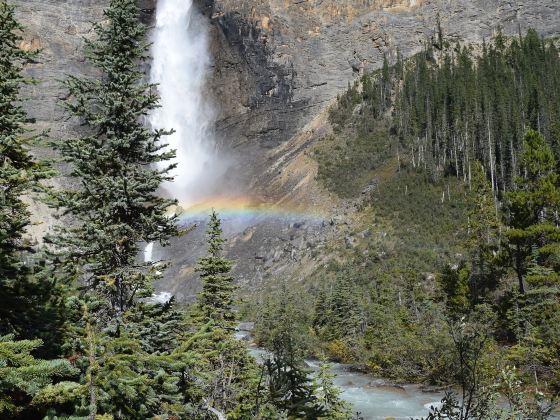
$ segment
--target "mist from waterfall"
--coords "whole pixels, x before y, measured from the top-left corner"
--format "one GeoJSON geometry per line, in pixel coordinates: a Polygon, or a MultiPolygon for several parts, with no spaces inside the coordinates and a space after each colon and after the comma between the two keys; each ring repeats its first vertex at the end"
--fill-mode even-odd
{"type": "Polygon", "coordinates": [[[156,24],[153,34],[151,82],[158,84],[161,106],[150,115],[151,126],[155,129],[174,129],[175,133],[163,139],[169,144],[169,149],[175,149],[177,153],[176,162],[179,166],[171,173],[175,178],[173,182],[166,183],[163,187],[170,196],[177,198],[183,207],[188,207],[212,193],[226,169],[226,161],[218,156],[213,130],[216,114],[208,98],[206,82],[210,73],[211,61],[208,36],[208,29],[205,19],[196,9],[191,0],[159,0],[157,6],[156,24]]]}

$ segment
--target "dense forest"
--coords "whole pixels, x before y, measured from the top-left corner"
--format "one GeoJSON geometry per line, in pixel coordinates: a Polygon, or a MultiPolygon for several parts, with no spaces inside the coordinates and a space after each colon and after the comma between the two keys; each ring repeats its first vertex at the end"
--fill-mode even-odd
{"type": "MultiPolygon", "coordinates": [[[[358,202],[358,223],[350,235],[358,246],[334,247],[332,262],[300,285],[310,295],[292,319],[301,324],[301,347],[312,353],[319,347],[338,360],[357,364],[367,371],[398,380],[427,382],[435,385],[460,384],[460,392],[449,392],[442,407],[433,411],[429,418],[547,418],[560,390],[560,339],[559,228],[558,121],[560,58],[554,41],[541,38],[531,29],[524,35],[507,39],[500,33],[480,46],[450,45],[442,34],[428,41],[423,51],[407,60],[397,56],[392,64],[386,59],[381,70],[366,74],[340,97],[329,114],[334,131],[317,144],[314,155],[319,163],[319,178],[330,191],[358,202]],[[371,227],[385,234],[376,238],[371,227]],[[509,404],[496,403],[502,396],[509,404]]],[[[276,311],[287,305],[285,292],[272,290],[269,297],[260,302],[273,313],[262,312],[256,334],[265,343],[276,311]]]]}
{"type": "Polygon", "coordinates": [[[154,131],[145,126],[145,116],[160,105],[156,86],[145,82],[144,64],[149,58],[148,28],[140,22],[135,0],[112,0],[85,43],[84,56],[97,71],[97,77],[68,76],[62,83],[67,93],[61,101],[68,116],[81,124],[80,136],[58,139],[37,131],[24,109],[23,87],[37,82],[26,77],[25,67],[42,53],[19,48],[22,30],[9,3],[0,2],[0,419],[361,419],[342,398],[330,368],[330,361],[343,361],[367,372],[397,381],[429,384],[447,392],[440,406],[432,407],[428,419],[549,419],[560,391],[560,177],[560,56],[553,41],[540,38],[534,30],[510,39],[500,34],[480,46],[451,45],[439,31],[420,53],[406,60],[399,56],[350,86],[329,112],[333,132],[317,144],[313,154],[319,165],[318,179],[332,192],[357,204],[357,211],[347,236],[329,245],[333,258],[301,283],[279,278],[265,290],[239,292],[232,270],[234,262],[225,257],[225,240],[219,215],[212,211],[207,226],[207,251],[195,267],[203,286],[192,306],[154,298],[154,284],[163,276],[168,262],[139,259],[144,244],[153,242],[166,246],[173,238],[190,233],[168,209],[177,203],[158,194],[161,185],[172,178],[174,152],[165,147],[174,127],[154,131]],[[49,205],[59,222],[41,244],[32,243],[26,234],[32,223],[28,204],[30,196],[49,205]],[[255,321],[255,340],[269,355],[260,363],[235,334],[241,317],[255,321]],[[311,375],[304,362],[308,355],[323,359],[319,370],[311,375]],[[56,159],[40,160],[33,151],[47,147],[56,150],[56,159]],[[62,175],[68,179],[63,189],[49,181],[62,175]]]}

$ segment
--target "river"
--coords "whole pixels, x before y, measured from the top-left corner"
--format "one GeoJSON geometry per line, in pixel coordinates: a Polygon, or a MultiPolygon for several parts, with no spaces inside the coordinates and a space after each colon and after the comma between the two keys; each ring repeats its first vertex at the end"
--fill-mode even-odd
{"type": "MultiPolygon", "coordinates": [[[[418,419],[426,416],[431,405],[437,405],[443,396],[441,393],[425,392],[417,385],[394,386],[388,381],[355,371],[348,365],[333,363],[332,370],[336,377],[334,381],[342,392],[341,397],[353,406],[353,412],[360,412],[362,417],[367,420],[374,420],[390,418],[399,419],[418,419]]],[[[266,350],[256,347],[251,340],[249,331],[239,330],[236,337],[247,342],[251,353],[258,362],[262,362],[268,355],[266,350]]],[[[315,360],[305,360],[311,371],[319,370],[320,362],[315,360]]]]}

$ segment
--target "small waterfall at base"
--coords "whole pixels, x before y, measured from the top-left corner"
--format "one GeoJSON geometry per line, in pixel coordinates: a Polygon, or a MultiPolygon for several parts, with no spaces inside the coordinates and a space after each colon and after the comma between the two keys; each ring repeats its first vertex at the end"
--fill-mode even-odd
{"type": "Polygon", "coordinates": [[[154,244],[153,242],[149,242],[144,249],[144,262],[149,263],[153,261],[153,248],[154,244]]]}
{"type": "Polygon", "coordinates": [[[156,24],[153,34],[151,82],[158,85],[161,106],[150,115],[151,126],[155,129],[173,129],[175,133],[163,139],[169,143],[169,149],[175,149],[177,168],[171,173],[175,178],[173,182],[164,185],[164,189],[173,197],[178,199],[182,206],[188,207],[211,193],[225,171],[225,164],[218,156],[212,132],[215,120],[215,112],[209,100],[206,85],[211,63],[206,23],[203,16],[196,10],[192,0],[159,0],[157,6],[156,24]]]}

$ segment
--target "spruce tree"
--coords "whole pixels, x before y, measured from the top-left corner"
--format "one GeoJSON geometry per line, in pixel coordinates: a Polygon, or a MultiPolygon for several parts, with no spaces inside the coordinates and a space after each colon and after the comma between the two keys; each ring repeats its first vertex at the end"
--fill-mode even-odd
{"type": "Polygon", "coordinates": [[[72,222],[71,226],[59,228],[58,235],[50,238],[65,254],[66,267],[88,291],[93,291],[101,302],[103,321],[116,320],[140,298],[148,296],[152,293],[152,280],[158,275],[152,263],[139,263],[138,258],[140,247],[146,242],[158,241],[165,245],[169,238],[177,234],[175,219],[167,215],[167,209],[176,201],[159,197],[156,192],[163,182],[170,179],[169,172],[175,165],[161,166],[174,157],[174,151],[164,151],[163,137],[170,132],[163,130],[152,131],[144,126],[144,117],[158,105],[157,87],[143,82],[144,75],[139,66],[147,57],[149,44],[145,41],[147,28],[139,22],[139,10],[133,0],[112,0],[104,13],[105,22],[94,25],[96,38],[86,41],[85,51],[87,60],[101,72],[100,78],[88,78],[71,75],[64,83],[70,95],[65,104],[67,112],[81,121],[83,126],[83,136],[57,141],[54,145],[71,169],[70,175],[76,179],[75,187],[53,195],[53,202],[72,222]]]}
{"type": "Polygon", "coordinates": [[[266,397],[270,404],[287,413],[289,418],[317,418],[324,413],[315,393],[316,387],[309,375],[309,370],[304,367],[304,357],[307,347],[308,332],[305,327],[305,309],[298,304],[297,294],[284,283],[279,289],[262,304],[256,326],[258,342],[272,354],[264,363],[266,397]]]}
{"type": "Polygon", "coordinates": [[[0,303],[0,335],[14,333],[20,339],[43,339],[44,345],[38,352],[43,356],[53,356],[58,354],[57,348],[60,344],[64,320],[63,308],[65,292],[49,274],[43,256],[31,245],[26,237],[26,230],[30,224],[30,215],[27,204],[23,200],[24,196],[31,197],[40,180],[48,176],[50,171],[47,165],[34,159],[29,150],[31,146],[43,140],[43,135],[33,134],[28,128],[30,121],[23,107],[23,99],[20,94],[22,87],[35,82],[26,78],[23,72],[26,65],[37,56],[37,52],[20,49],[22,26],[15,20],[14,9],[4,1],[0,1],[0,303]]]}
{"type": "Polygon", "coordinates": [[[200,314],[203,318],[204,323],[211,321],[216,328],[231,329],[235,326],[235,314],[233,310],[233,306],[235,302],[235,293],[236,287],[230,274],[232,262],[222,256],[223,246],[225,241],[222,237],[223,232],[221,226],[221,222],[216,212],[212,211],[208,225],[207,235],[208,241],[208,255],[199,260],[197,270],[200,274],[203,286],[198,298],[197,302],[200,314]]]}
{"type": "MultiPolygon", "coordinates": [[[[28,120],[19,95],[23,85],[29,83],[22,73],[24,65],[35,55],[31,52],[24,51],[17,46],[22,39],[18,33],[23,29],[14,18],[14,8],[1,0],[0,5],[0,186],[0,269],[1,293],[12,286],[13,282],[25,275],[26,267],[19,254],[26,249],[22,241],[26,228],[30,222],[28,208],[22,200],[22,195],[29,193],[36,179],[38,166],[28,151],[28,141],[25,137],[27,133],[25,126],[28,120]]],[[[9,319],[2,313],[1,319],[6,323],[9,319]]]]}
{"type": "Polygon", "coordinates": [[[477,302],[480,292],[493,286],[489,280],[487,264],[492,258],[492,251],[497,251],[499,237],[499,221],[498,221],[496,204],[491,187],[487,180],[481,164],[476,161],[472,169],[472,177],[471,190],[468,199],[468,217],[467,240],[466,246],[471,255],[471,269],[470,278],[473,303],[477,302]]]}
{"type": "Polygon", "coordinates": [[[559,233],[558,222],[558,213],[560,205],[560,192],[558,175],[556,171],[556,161],[551,148],[547,145],[542,136],[535,131],[529,130],[526,136],[521,161],[521,165],[524,175],[516,179],[516,189],[507,194],[508,225],[510,229],[506,232],[512,257],[513,266],[517,274],[520,293],[525,293],[526,289],[525,281],[529,279],[532,283],[557,284],[560,279],[559,271],[560,267],[557,263],[559,253],[558,238],[559,233]]]}
{"type": "Polygon", "coordinates": [[[323,359],[315,380],[317,387],[316,393],[319,405],[322,407],[324,413],[322,418],[336,420],[348,420],[352,418],[352,414],[350,405],[340,398],[341,391],[335,386],[334,381],[335,376],[332,372],[330,363],[323,359]]]}
{"type": "Polygon", "coordinates": [[[76,414],[93,418],[99,415],[111,415],[117,418],[150,418],[154,416],[183,413],[176,408],[180,401],[177,366],[169,356],[178,341],[175,337],[160,337],[156,329],[146,331],[145,326],[158,324],[157,316],[165,324],[164,315],[154,310],[142,310],[143,300],[153,294],[153,280],[161,276],[159,263],[139,261],[141,246],[148,242],[159,242],[164,245],[177,233],[175,218],[168,215],[168,209],[176,201],[160,197],[157,192],[162,183],[171,179],[170,171],[175,165],[165,163],[174,157],[174,151],[166,151],[162,139],[171,132],[163,130],[154,131],[145,127],[145,116],[158,106],[157,86],[145,82],[141,66],[148,57],[147,28],[139,22],[139,10],[134,0],[111,0],[104,14],[104,22],[94,25],[95,38],[85,41],[85,57],[99,72],[99,78],[70,75],[64,84],[69,94],[65,104],[67,112],[82,123],[81,136],[58,141],[52,144],[68,164],[73,186],[66,191],[56,191],[50,196],[52,205],[60,209],[69,222],[57,227],[56,234],[48,238],[56,248],[62,262],[61,275],[76,282],[82,292],[72,306],[74,319],[72,335],[66,346],[83,373],[80,401],[76,401],[76,414]]]}
{"type": "Polygon", "coordinates": [[[256,406],[258,379],[258,370],[243,343],[235,338],[235,330],[236,314],[234,310],[236,285],[231,274],[232,262],[222,255],[225,241],[222,236],[221,222],[216,212],[212,211],[208,225],[207,235],[208,241],[208,255],[199,259],[197,268],[202,281],[202,290],[199,294],[191,315],[195,328],[192,349],[200,357],[194,373],[199,379],[199,392],[191,396],[192,401],[200,407],[199,417],[204,418],[213,410],[235,418],[257,417],[260,408],[256,406]]]}
{"type": "Polygon", "coordinates": [[[540,356],[551,349],[557,349],[560,284],[560,232],[558,216],[560,208],[560,189],[554,154],[541,135],[531,130],[526,134],[521,163],[524,176],[516,179],[517,189],[507,194],[507,220],[509,229],[506,234],[513,267],[517,274],[520,296],[510,310],[510,317],[514,322],[513,327],[518,343],[513,353],[528,365],[535,380],[535,387],[539,386],[538,377],[547,377],[554,364],[549,357],[540,356]]]}
{"type": "Polygon", "coordinates": [[[47,409],[65,402],[65,397],[74,392],[80,385],[72,382],[65,382],[55,383],[62,379],[74,376],[76,371],[67,360],[45,360],[37,359],[32,355],[42,344],[41,340],[14,340],[14,335],[0,336],[0,418],[20,419],[41,418],[46,414],[47,409]]]}

